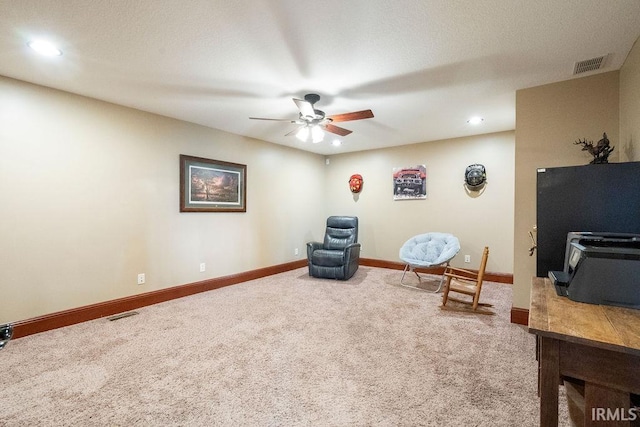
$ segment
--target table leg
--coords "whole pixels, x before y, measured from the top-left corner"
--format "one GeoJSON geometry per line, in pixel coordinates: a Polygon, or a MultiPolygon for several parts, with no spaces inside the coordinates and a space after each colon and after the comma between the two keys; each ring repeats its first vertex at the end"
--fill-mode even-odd
{"type": "Polygon", "coordinates": [[[540,377],[540,369],[541,371],[540,362],[541,358],[540,357],[540,336],[537,335],[535,336],[536,340],[536,350],[535,348],[536,354],[536,361],[538,365],[537,380],[537,396],[540,397],[541,386],[540,377]]]}
{"type": "Polygon", "coordinates": [[[559,340],[547,337],[540,337],[540,362],[539,381],[540,403],[540,427],[558,427],[558,398],[560,377],[559,368],[559,340]]]}

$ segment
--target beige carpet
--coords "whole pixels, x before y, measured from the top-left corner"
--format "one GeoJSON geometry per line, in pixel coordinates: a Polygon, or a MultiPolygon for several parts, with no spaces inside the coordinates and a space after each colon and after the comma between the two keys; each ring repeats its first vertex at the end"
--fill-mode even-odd
{"type": "MultiPolygon", "coordinates": [[[[510,324],[511,286],[486,282],[481,299],[495,305],[496,316],[440,311],[441,296],[399,286],[401,271],[362,267],[348,283],[310,278],[305,268],[137,310],[139,315],[114,321],[102,319],[11,341],[0,353],[3,374],[0,378],[0,426],[46,426],[57,425],[90,426],[212,426],[520,426],[538,426],[537,370],[534,339],[523,327],[510,324]]],[[[560,425],[569,425],[562,400],[560,425]]]]}

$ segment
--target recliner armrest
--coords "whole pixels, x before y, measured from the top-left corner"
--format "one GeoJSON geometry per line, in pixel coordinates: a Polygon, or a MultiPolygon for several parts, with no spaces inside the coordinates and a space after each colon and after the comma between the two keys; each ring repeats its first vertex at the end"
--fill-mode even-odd
{"type": "Polygon", "coordinates": [[[308,242],[307,245],[307,257],[310,261],[312,255],[314,251],[319,249],[323,249],[323,243],[317,242],[308,242]]]}
{"type": "Polygon", "coordinates": [[[345,254],[346,252],[347,258],[351,258],[352,256],[359,257],[361,247],[361,243],[353,243],[348,245],[344,248],[344,249],[345,254]]]}

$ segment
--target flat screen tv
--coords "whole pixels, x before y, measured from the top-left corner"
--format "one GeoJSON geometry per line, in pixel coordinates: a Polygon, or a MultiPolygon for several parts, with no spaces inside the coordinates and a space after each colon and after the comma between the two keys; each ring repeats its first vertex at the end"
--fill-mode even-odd
{"type": "Polygon", "coordinates": [[[536,276],[546,277],[549,271],[563,271],[567,237],[568,232],[591,232],[640,233],[640,162],[626,162],[567,167],[543,168],[537,170],[537,253],[536,276]]]}

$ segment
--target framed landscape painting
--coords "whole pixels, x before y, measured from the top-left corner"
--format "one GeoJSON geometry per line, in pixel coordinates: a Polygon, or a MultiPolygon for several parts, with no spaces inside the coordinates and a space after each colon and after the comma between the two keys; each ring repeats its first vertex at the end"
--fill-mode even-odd
{"type": "Polygon", "coordinates": [[[246,165],[184,155],[180,155],[180,212],[246,212],[246,165]]]}

